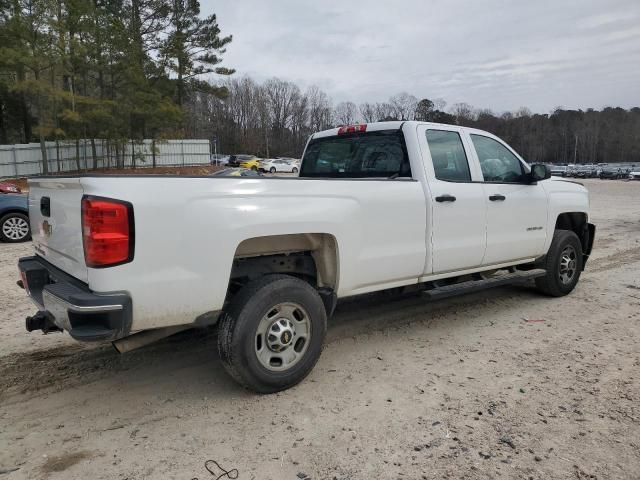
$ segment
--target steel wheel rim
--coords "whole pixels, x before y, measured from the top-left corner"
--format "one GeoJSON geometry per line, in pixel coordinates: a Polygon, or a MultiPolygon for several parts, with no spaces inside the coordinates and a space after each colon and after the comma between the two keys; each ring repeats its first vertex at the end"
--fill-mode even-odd
{"type": "Polygon", "coordinates": [[[576,274],[577,268],[577,254],[575,248],[568,244],[561,252],[559,266],[559,271],[558,271],[560,280],[564,285],[571,283],[576,274]]]}
{"type": "Polygon", "coordinates": [[[11,217],[3,223],[2,228],[3,234],[8,238],[12,240],[20,240],[24,238],[28,235],[29,230],[29,226],[27,222],[23,218],[19,217],[11,217]]]}
{"type": "Polygon", "coordinates": [[[295,303],[287,302],[278,304],[270,308],[261,319],[257,329],[254,341],[254,348],[256,356],[261,365],[268,370],[277,372],[287,370],[298,364],[305,354],[309,346],[312,332],[311,321],[307,312],[303,307],[295,303]]]}

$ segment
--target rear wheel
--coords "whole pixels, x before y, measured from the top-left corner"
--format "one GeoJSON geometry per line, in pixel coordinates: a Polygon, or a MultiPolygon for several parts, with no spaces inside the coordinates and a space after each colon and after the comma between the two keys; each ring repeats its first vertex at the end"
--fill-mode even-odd
{"type": "Polygon", "coordinates": [[[0,218],[0,240],[11,243],[21,242],[31,239],[29,221],[27,216],[21,213],[10,213],[0,218]]]}
{"type": "Polygon", "coordinates": [[[536,279],[536,284],[539,290],[548,295],[557,297],[566,295],[572,291],[578,282],[582,269],[583,260],[581,243],[578,237],[573,231],[563,230],[556,230],[554,234],[553,240],[546,257],[544,267],[547,273],[544,277],[540,277],[536,279]]]}
{"type": "Polygon", "coordinates": [[[272,393],[292,387],[307,376],[319,358],[326,333],[326,312],[321,297],[311,285],[297,278],[285,275],[269,275],[249,283],[240,290],[222,316],[219,327],[218,346],[221,359],[228,373],[243,386],[260,393],[272,393]]]}
{"type": "Polygon", "coordinates": [[[297,167],[293,167],[292,172],[292,173],[296,174],[294,173],[298,173],[298,169],[297,167]]]}
{"type": "Polygon", "coordinates": [[[276,174],[276,169],[275,167],[271,167],[270,169],[270,173],[274,174],[275,172],[276,174]]]}

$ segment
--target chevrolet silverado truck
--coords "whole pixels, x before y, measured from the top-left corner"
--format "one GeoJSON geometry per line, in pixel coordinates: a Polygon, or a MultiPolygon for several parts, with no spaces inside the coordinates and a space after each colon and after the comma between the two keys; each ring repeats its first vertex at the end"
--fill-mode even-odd
{"type": "Polygon", "coordinates": [[[338,299],[387,289],[418,288],[430,299],[517,282],[530,282],[548,296],[565,296],[574,289],[591,251],[596,228],[588,220],[589,201],[587,189],[575,182],[550,177],[549,168],[541,164],[528,165],[510,146],[488,132],[456,126],[410,121],[351,125],[316,133],[308,139],[298,177],[260,177],[110,176],[90,175],[36,178],[29,181],[29,209],[35,255],[19,259],[20,282],[40,311],[27,319],[27,330],[65,331],[78,341],[110,341],[122,353],[184,329],[215,325],[219,353],[226,370],[243,386],[265,394],[296,385],[311,371],[320,356],[328,322],[338,299]]]}

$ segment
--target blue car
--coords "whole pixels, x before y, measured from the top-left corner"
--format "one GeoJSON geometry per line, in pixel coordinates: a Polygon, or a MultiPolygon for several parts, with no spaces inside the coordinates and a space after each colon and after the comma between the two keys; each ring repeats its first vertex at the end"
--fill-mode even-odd
{"type": "Polygon", "coordinates": [[[31,234],[28,215],[28,199],[27,195],[21,194],[0,194],[0,241],[12,243],[26,241],[31,238],[31,234]]]}

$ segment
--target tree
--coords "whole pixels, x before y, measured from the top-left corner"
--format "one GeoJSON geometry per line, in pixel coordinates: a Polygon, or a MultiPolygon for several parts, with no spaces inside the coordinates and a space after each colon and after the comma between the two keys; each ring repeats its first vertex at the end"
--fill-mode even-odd
{"type": "Polygon", "coordinates": [[[352,124],[356,122],[357,114],[357,108],[354,102],[340,102],[336,107],[334,113],[334,123],[337,125],[347,125],[352,124]]]}
{"type": "Polygon", "coordinates": [[[434,102],[426,98],[421,100],[417,104],[415,112],[415,120],[429,122],[433,121],[434,114],[435,110],[434,102]]]}
{"type": "Polygon", "coordinates": [[[403,92],[390,98],[388,103],[393,107],[393,116],[399,120],[413,120],[415,117],[416,108],[418,101],[416,97],[403,92]]]}
{"type": "MultiPolygon", "coordinates": [[[[54,66],[57,60],[52,46],[54,39],[50,21],[53,16],[52,2],[48,0],[16,0],[2,4],[2,31],[7,40],[0,53],[0,64],[14,73],[10,89],[19,95],[23,110],[23,117],[27,122],[32,114],[37,120],[37,132],[41,148],[42,160],[42,174],[48,174],[48,162],[45,144],[45,137],[53,129],[48,101],[48,97],[55,93],[55,87],[50,86],[44,74],[54,66]]],[[[31,127],[25,128],[25,134],[30,133],[31,127]]]]}
{"type": "Polygon", "coordinates": [[[196,0],[171,0],[170,30],[161,48],[166,67],[176,74],[176,103],[182,107],[186,91],[186,86],[190,86],[195,89],[208,89],[210,93],[216,93],[216,89],[206,82],[195,82],[196,77],[206,74],[215,73],[221,75],[231,75],[234,70],[218,66],[222,61],[221,56],[225,52],[225,48],[232,40],[232,36],[221,37],[215,13],[203,19],[200,16],[200,2],[196,0]]]}
{"type": "Polygon", "coordinates": [[[362,117],[365,123],[370,123],[378,121],[376,110],[376,105],[369,103],[362,103],[359,107],[360,116],[362,117]]]}

